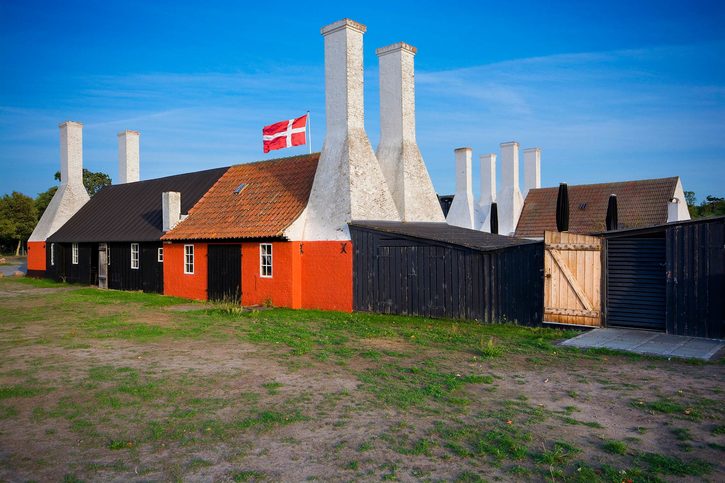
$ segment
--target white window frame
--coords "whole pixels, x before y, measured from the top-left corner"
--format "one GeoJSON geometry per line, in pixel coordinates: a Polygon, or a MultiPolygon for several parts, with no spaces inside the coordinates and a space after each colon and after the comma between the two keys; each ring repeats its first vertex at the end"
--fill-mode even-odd
{"type": "Polygon", "coordinates": [[[163,247],[159,247],[157,251],[157,262],[158,262],[162,263],[164,259],[163,258],[164,256],[163,247]]]}
{"type": "Polygon", "coordinates": [[[54,243],[51,243],[50,246],[50,265],[53,266],[54,266],[54,243]]]}
{"type": "Polygon", "coordinates": [[[265,278],[273,278],[273,245],[270,243],[260,243],[260,277],[265,278]],[[268,260],[264,259],[268,256],[268,260]]]}
{"type": "Polygon", "coordinates": [[[78,243],[72,243],[72,264],[74,265],[78,265],[79,263],[79,252],[78,243]]]}
{"type": "Polygon", "coordinates": [[[184,274],[194,274],[194,244],[184,244],[184,274]]]}
{"type": "Polygon", "coordinates": [[[130,262],[130,268],[133,269],[138,270],[140,266],[140,258],[139,243],[131,243],[131,247],[130,249],[131,253],[130,262]]]}

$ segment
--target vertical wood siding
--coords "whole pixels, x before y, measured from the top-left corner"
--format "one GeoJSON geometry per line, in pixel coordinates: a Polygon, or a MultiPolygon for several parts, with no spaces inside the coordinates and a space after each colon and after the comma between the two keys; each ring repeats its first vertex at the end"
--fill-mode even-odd
{"type": "Polygon", "coordinates": [[[355,310],[381,313],[478,320],[485,322],[512,322],[524,325],[538,325],[542,322],[543,308],[543,244],[523,245],[487,252],[351,227],[353,250],[353,301],[355,310]]]}

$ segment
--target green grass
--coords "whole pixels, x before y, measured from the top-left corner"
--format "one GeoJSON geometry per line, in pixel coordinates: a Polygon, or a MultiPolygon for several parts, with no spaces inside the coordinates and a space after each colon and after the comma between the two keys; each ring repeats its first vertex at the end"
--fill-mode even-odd
{"type": "Polygon", "coordinates": [[[249,470],[240,471],[233,474],[232,479],[233,481],[238,483],[243,482],[247,482],[264,481],[268,478],[262,473],[257,471],[249,470]]]}
{"type": "Polygon", "coordinates": [[[637,459],[648,465],[650,470],[656,473],[667,475],[684,476],[703,476],[708,474],[712,471],[713,467],[711,463],[698,459],[694,459],[687,461],[675,457],[652,453],[642,453],[637,459]]]}
{"type": "Polygon", "coordinates": [[[601,446],[605,451],[611,454],[623,455],[627,453],[628,448],[626,443],[622,441],[614,440],[608,440],[601,446]]]}
{"type": "Polygon", "coordinates": [[[260,411],[255,415],[238,421],[235,426],[240,429],[246,429],[253,428],[262,431],[267,431],[279,426],[285,426],[310,419],[303,415],[297,410],[287,413],[266,410],[260,411]]]}
{"type": "Polygon", "coordinates": [[[5,277],[0,279],[0,283],[16,283],[28,285],[39,288],[56,288],[67,287],[68,285],[60,282],[56,282],[50,279],[41,279],[29,277],[5,277]]]}
{"type": "Polygon", "coordinates": [[[53,389],[47,388],[23,386],[16,386],[0,386],[0,399],[32,397],[49,392],[53,389]]]}

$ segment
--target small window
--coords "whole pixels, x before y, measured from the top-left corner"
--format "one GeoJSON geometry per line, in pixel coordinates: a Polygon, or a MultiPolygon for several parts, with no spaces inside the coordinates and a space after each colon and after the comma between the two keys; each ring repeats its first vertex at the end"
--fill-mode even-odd
{"type": "Polygon", "coordinates": [[[194,274],[194,247],[193,243],[188,245],[184,245],[185,260],[184,267],[184,274],[194,274]]]}
{"type": "Polygon", "coordinates": [[[239,194],[245,187],[246,189],[247,184],[245,183],[241,183],[234,191],[235,194],[239,194]]]}
{"type": "Polygon", "coordinates": [[[72,243],[72,264],[77,265],[79,262],[79,253],[78,244],[76,243],[72,243]]]}
{"type": "Polygon", "coordinates": [[[157,251],[157,261],[159,262],[163,262],[163,247],[159,247],[157,251]]]}
{"type": "Polygon", "coordinates": [[[54,243],[51,243],[50,246],[50,263],[53,267],[54,265],[54,243]]]}
{"type": "Polygon", "coordinates": [[[131,269],[139,269],[139,244],[137,243],[132,243],[131,246],[131,269]]]}
{"type": "Polygon", "coordinates": [[[260,246],[260,277],[271,278],[272,276],[272,244],[266,243],[262,243],[260,246]]]}

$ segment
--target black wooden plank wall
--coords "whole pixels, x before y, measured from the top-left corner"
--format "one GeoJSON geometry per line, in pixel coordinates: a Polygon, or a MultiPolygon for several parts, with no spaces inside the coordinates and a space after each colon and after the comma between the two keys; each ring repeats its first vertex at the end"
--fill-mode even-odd
{"type": "Polygon", "coordinates": [[[78,243],[78,264],[72,264],[72,243],[55,243],[54,265],[50,266],[50,243],[46,244],[47,275],[55,280],[71,283],[77,283],[91,285],[97,283],[97,272],[98,262],[97,245],[90,243],[78,243]]]}
{"type": "Polygon", "coordinates": [[[163,263],[157,262],[157,250],[163,245],[159,243],[139,243],[139,269],[131,269],[131,243],[108,243],[110,262],[108,268],[109,288],[120,290],[143,290],[144,292],[163,293],[163,263]]]}
{"type": "Polygon", "coordinates": [[[667,306],[666,329],[668,333],[709,338],[725,338],[725,219],[671,226],[667,228],[667,306]]]}
{"type": "Polygon", "coordinates": [[[353,261],[353,305],[355,310],[382,313],[478,320],[486,322],[499,322],[508,321],[526,325],[539,325],[543,315],[543,243],[512,247],[495,252],[485,252],[410,239],[390,234],[352,228],[351,233],[354,250],[353,261]]]}

